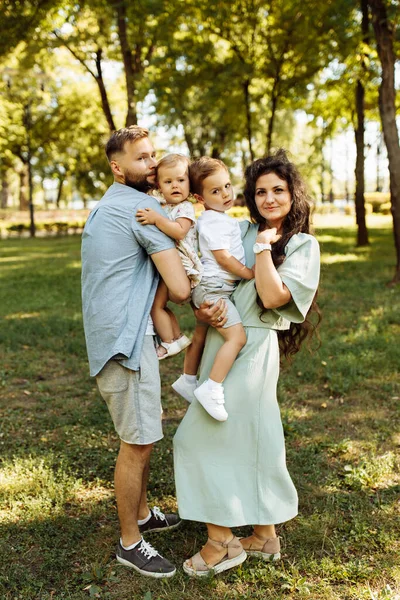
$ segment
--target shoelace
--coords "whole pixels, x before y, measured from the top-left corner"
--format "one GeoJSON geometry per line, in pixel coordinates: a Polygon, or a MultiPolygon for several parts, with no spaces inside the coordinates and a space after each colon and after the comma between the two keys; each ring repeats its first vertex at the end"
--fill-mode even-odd
{"type": "Polygon", "coordinates": [[[152,508],[152,512],[154,516],[156,519],[160,519],[161,521],[165,521],[165,515],[160,511],[159,507],[155,506],[152,508]]]}
{"type": "Polygon", "coordinates": [[[142,542],[139,548],[139,550],[145,557],[146,558],[151,558],[157,556],[158,554],[157,550],[151,546],[152,545],[144,540],[142,540],[142,542]]]}

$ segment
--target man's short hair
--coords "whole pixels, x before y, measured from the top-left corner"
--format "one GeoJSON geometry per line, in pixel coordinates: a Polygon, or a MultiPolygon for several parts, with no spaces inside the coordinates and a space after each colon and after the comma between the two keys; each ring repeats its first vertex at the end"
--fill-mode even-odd
{"type": "Polygon", "coordinates": [[[109,162],[113,159],[116,154],[124,151],[124,147],[127,141],[135,141],[142,138],[148,137],[149,132],[148,129],[143,128],[136,125],[133,125],[128,127],[122,128],[112,133],[111,137],[110,137],[105,146],[105,151],[109,162]]]}
{"type": "Polygon", "coordinates": [[[226,166],[221,160],[205,156],[204,156],[192,162],[189,166],[189,171],[190,187],[191,193],[200,195],[201,196],[203,192],[203,183],[205,179],[220,169],[228,170],[226,166]]]}

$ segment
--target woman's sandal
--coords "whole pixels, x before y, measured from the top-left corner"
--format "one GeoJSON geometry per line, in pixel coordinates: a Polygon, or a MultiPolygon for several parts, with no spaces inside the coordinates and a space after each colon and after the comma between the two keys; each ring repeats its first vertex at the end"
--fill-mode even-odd
{"type": "Polygon", "coordinates": [[[157,352],[158,360],[162,360],[173,356],[177,354],[183,350],[191,344],[191,340],[184,335],[181,335],[178,339],[170,343],[165,342],[161,341],[159,347],[165,348],[166,352],[160,355],[157,352]]]}
{"type": "Polygon", "coordinates": [[[202,577],[207,576],[212,573],[217,574],[224,571],[239,565],[244,562],[247,556],[246,551],[244,550],[237,537],[233,537],[231,541],[227,543],[222,542],[218,542],[208,538],[207,543],[213,546],[217,549],[226,548],[227,552],[225,556],[215,565],[210,565],[205,562],[200,551],[190,559],[192,563],[190,567],[187,560],[183,564],[183,569],[189,576],[202,577]]]}
{"type": "Polygon", "coordinates": [[[253,536],[264,543],[264,544],[261,550],[257,549],[257,550],[251,548],[246,549],[246,553],[250,556],[254,556],[268,561],[273,560],[273,561],[281,559],[280,548],[280,537],[268,538],[264,538],[260,536],[255,532],[253,532],[253,536]]]}

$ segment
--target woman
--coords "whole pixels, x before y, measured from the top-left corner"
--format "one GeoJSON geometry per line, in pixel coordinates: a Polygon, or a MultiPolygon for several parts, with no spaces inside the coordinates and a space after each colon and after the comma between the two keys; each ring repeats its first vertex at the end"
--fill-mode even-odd
{"type": "MultiPolygon", "coordinates": [[[[253,223],[244,222],[242,231],[247,267],[255,266],[255,280],[241,282],[233,296],[246,331],[247,341],[224,383],[229,419],[223,423],[217,422],[208,415],[197,401],[191,405],[176,434],[174,442],[175,472],[179,511],[182,518],[206,523],[209,539],[201,551],[184,563],[184,569],[189,575],[200,576],[220,572],[240,564],[250,554],[266,558],[280,559],[279,539],[276,535],[275,524],[290,520],[297,515],[297,493],[286,467],[283,429],[276,397],[276,390],[279,373],[279,345],[287,357],[295,353],[313,327],[307,316],[313,306],[319,278],[319,245],[310,232],[309,216],[310,211],[304,184],[295,167],[282,149],[274,156],[255,161],[246,171],[245,197],[253,223]],[[232,533],[230,527],[254,524],[253,534],[239,541],[232,533]]],[[[210,328],[200,371],[200,383],[207,378],[216,353],[224,341],[216,329],[210,328]]]]}

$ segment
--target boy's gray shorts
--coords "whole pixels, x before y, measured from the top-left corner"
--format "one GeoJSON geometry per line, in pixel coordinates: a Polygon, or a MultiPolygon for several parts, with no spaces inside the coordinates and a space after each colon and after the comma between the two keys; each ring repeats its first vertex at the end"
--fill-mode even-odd
{"type": "Polygon", "coordinates": [[[96,381],[101,395],[107,404],[116,431],[122,441],[130,444],[143,445],[155,442],[163,437],[161,418],[162,409],[161,404],[161,389],[159,371],[159,363],[155,349],[153,336],[145,335],[139,371],[133,371],[123,366],[116,360],[109,360],[97,376],[96,381]]]}
{"type": "Polygon", "coordinates": [[[242,322],[236,307],[230,299],[233,292],[237,288],[237,283],[230,283],[221,279],[210,277],[202,277],[201,282],[192,290],[192,300],[197,308],[205,301],[212,300],[215,304],[220,298],[224,299],[227,305],[227,321],[223,328],[229,328],[242,322]]]}

